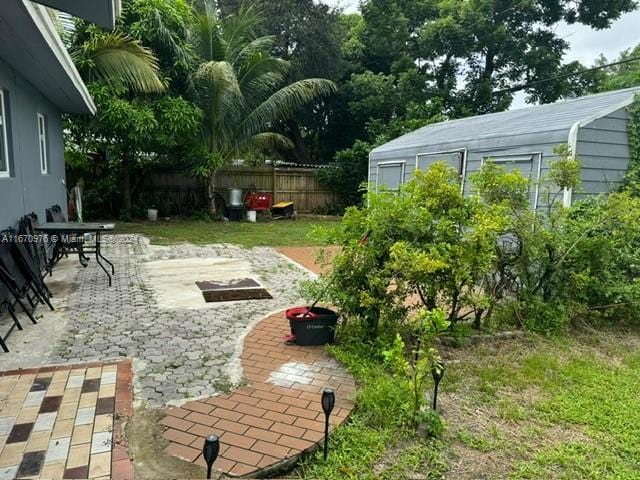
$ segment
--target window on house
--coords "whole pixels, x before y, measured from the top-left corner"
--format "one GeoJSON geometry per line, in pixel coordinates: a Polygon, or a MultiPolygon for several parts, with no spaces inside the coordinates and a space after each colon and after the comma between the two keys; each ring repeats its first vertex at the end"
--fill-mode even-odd
{"type": "Polygon", "coordinates": [[[386,162],[378,164],[377,185],[378,187],[383,186],[391,190],[398,191],[404,182],[405,162],[386,162]]]}
{"type": "Polygon", "coordinates": [[[44,176],[49,173],[48,156],[47,131],[47,126],[46,117],[39,113],[37,114],[38,125],[39,148],[40,156],[40,162],[41,172],[44,176]]]}
{"type": "Polygon", "coordinates": [[[7,111],[5,107],[5,99],[3,90],[0,90],[0,177],[10,177],[10,169],[8,139],[8,124],[7,111]]]}

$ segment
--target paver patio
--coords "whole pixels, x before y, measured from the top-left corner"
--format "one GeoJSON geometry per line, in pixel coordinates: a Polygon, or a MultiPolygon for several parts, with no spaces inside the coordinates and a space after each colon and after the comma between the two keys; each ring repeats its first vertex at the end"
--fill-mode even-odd
{"type": "Polygon", "coordinates": [[[114,363],[51,367],[0,373],[0,479],[26,478],[67,479],[90,478],[118,478],[124,480],[133,480],[133,465],[129,459],[124,434],[123,425],[132,412],[132,375],[130,361],[114,363]]]}
{"type": "Polygon", "coordinates": [[[164,436],[171,442],[166,451],[188,461],[205,465],[201,452],[206,435],[217,434],[221,440],[221,458],[213,465],[217,470],[232,476],[257,476],[289,466],[303,453],[313,448],[324,436],[324,416],[320,402],[322,389],[329,387],[336,391],[336,407],[330,419],[332,427],[345,421],[353,408],[352,398],[355,391],[355,382],[339,363],[324,353],[323,347],[305,347],[284,344],[283,336],[289,330],[288,322],[282,312],[268,317],[258,324],[245,339],[242,360],[244,377],[252,383],[229,394],[188,402],[178,408],[167,408],[164,423],[166,427],[164,436]]]}
{"type": "Polygon", "coordinates": [[[310,270],[318,272],[314,249],[288,251],[289,259],[270,248],[245,249],[229,245],[153,247],[141,236],[129,236],[106,245],[106,254],[117,264],[113,287],[106,287],[106,278],[94,264],[85,270],[69,259],[61,264],[60,269],[48,283],[53,286],[56,312],[38,310],[39,322],[10,337],[11,353],[0,358],[0,399],[0,480],[20,474],[50,478],[132,478],[132,468],[121,424],[132,411],[132,399],[152,407],[167,407],[164,422],[168,453],[202,466],[201,450],[204,437],[212,432],[221,436],[222,450],[215,468],[229,475],[263,474],[290,466],[302,453],[315,447],[323,436],[320,392],[327,386],[337,391],[337,406],[331,420],[333,426],[345,421],[353,406],[354,381],[337,362],[327,356],[322,348],[285,345],[284,338],[290,328],[281,310],[304,302],[298,292],[299,281],[311,278],[310,270]],[[274,297],[266,300],[189,305],[167,303],[162,290],[153,289],[148,264],[161,265],[163,260],[200,259],[238,262],[253,272],[274,297]],[[107,411],[112,388],[115,417],[107,411]],[[233,385],[244,385],[223,395],[233,385]],[[305,268],[298,268],[295,262],[303,262],[305,268]]]}

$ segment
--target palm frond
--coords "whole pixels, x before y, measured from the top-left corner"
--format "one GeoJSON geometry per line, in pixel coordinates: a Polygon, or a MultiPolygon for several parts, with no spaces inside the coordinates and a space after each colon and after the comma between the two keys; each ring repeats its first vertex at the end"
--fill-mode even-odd
{"type": "Polygon", "coordinates": [[[277,40],[275,36],[264,36],[255,39],[244,45],[235,58],[229,59],[232,64],[241,66],[245,62],[253,56],[259,54],[269,54],[269,53],[275,44],[277,40]]]}
{"type": "Polygon", "coordinates": [[[226,17],[222,23],[222,38],[226,46],[226,59],[233,62],[247,45],[252,42],[257,38],[256,32],[263,20],[257,10],[254,6],[242,6],[236,14],[226,17]]]}
{"type": "Polygon", "coordinates": [[[240,146],[244,149],[253,150],[267,151],[290,150],[294,148],[293,142],[285,136],[281,134],[273,132],[263,132],[247,139],[245,143],[240,146]]]}
{"type": "Polygon", "coordinates": [[[252,57],[247,59],[239,70],[238,75],[240,85],[245,95],[256,102],[253,104],[258,104],[265,100],[269,94],[281,86],[290,70],[290,63],[282,59],[274,57],[268,54],[260,53],[256,53],[252,57]]]}
{"type": "Polygon", "coordinates": [[[156,10],[150,19],[152,23],[155,40],[159,44],[168,52],[181,63],[186,64],[188,63],[190,58],[189,51],[179,44],[174,37],[174,33],[166,26],[159,11],[156,10]]]}
{"type": "Polygon", "coordinates": [[[113,86],[122,87],[141,93],[156,93],[164,91],[165,87],[159,76],[159,68],[157,60],[153,53],[142,45],[138,40],[119,32],[96,34],[71,54],[83,78],[88,82],[101,81],[113,86]]]}
{"type": "Polygon", "coordinates": [[[217,62],[213,61],[202,64],[198,69],[194,77],[200,104],[206,115],[206,128],[210,148],[236,142],[233,130],[240,120],[239,116],[244,111],[244,101],[233,66],[227,62],[217,62]]]}
{"type": "Polygon", "coordinates": [[[324,79],[305,79],[286,86],[282,88],[274,93],[251,112],[243,122],[240,128],[248,138],[263,131],[275,122],[279,120],[287,119],[299,109],[304,106],[325,96],[329,95],[337,90],[336,86],[332,81],[324,79]]]}
{"type": "Polygon", "coordinates": [[[204,5],[203,11],[197,16],[197,29],[194,41],[198,53],[201,58],[206,61],[221,61],[225,60],[226,54],[226,48],[222,38],[221,25],[213,6],[208,3],[204,5]]]}

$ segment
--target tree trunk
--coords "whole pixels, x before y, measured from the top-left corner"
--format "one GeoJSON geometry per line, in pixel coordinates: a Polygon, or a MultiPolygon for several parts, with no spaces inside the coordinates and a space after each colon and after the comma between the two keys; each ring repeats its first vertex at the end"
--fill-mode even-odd
{"type": "Polygon", "coordinates": [[[304,164],[308,164],[312,163],[310,156],[303,139],[299,127],[295,121],[288,121],[287,126],[291,134],[294,145],[294,153],[297,163],[304,164]]]}
{"type": "Polygon", "coordinates": [[[123,217],[128,220],[131,218],[132,206],[131,184],[131,180],[130,161],[126,156],[123,160],[123,176],[122,180],[123,208],[123,217]]]}
{"type": "Polygon", "coordinates": [[[215,193],[216,183],[216,172],[214,172],[209,175],[208,180],[208,213],[211,218],[214,219],[218,216],[218,213],[216,205],[216,197],[215,193]]]}

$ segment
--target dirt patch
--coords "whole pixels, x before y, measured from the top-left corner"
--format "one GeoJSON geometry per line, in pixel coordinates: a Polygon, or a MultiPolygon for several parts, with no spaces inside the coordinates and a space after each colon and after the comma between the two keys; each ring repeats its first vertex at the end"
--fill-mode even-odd
{"type": "Polygon", "coordinates": [[[132,459],[134,463],[136,480],[167,480],[179,478],[184,479],[201,479],[207,477],[204,469],[196,465],[166,454],[164,450],[170,443],[162,437],[163,427],[160,422],[165,415],[159,410],[142,407],[136,409],[133,416],[127,421],[126,433],[132,459]]]}

